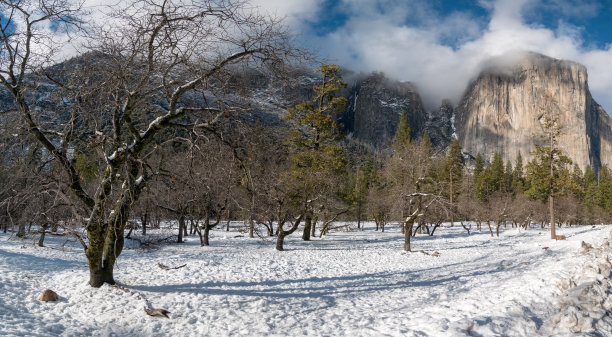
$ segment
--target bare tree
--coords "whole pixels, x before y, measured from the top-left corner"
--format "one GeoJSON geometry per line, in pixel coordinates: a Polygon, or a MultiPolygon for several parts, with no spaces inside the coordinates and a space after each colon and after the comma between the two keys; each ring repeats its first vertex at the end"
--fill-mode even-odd
{"type": "Polygon", "coordinates": [[[0,56],[0,81],[13,97],[15,106],[31,133],[62,169],[62,183],[67,196],[73,201],[75,216],[83,222],[87,231],[87,242],[83,242],[90,270],[90,284],[95,287],[114,282],[113,271],[115,262],[123,248],[123,233],[130,210],[147,183],[155,173],[149,161],[169,134],[166,130],[190,125],[214,133],[217,123],[223,118],[238,111],[229,101],[224,71],[235,66],[282,65],[285,58],[295,55],[288,36],[278,21],[251,11],[245,2],[233,1],[134,1],[112,13],[110,19],[114,24],[97,29],[89,45],[92,52],[64,67],[61,74],[45,71],[44,77],[33,78],[48,62],[46,46],[63,47],[43,38],[41,26],[53,22],[78,23],[75,10],[64,1],[45,1],[1,1],[2,11],[6,18],[0,41],[5,52],[0,56]],[[101,164],[95,186],[85,188],[81,174],[75,168],[70,156],[83,140],[87,140],[88,149],[97,155],[101,164]],[[55,103],[63,109],[49,110],[35,98],[35,86],[44,82],[64,100],[55,103]]]}

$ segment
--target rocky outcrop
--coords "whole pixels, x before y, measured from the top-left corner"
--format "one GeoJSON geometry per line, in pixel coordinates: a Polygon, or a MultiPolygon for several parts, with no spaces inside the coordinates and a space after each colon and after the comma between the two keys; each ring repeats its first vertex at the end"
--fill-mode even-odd
{"type": "Polygon", "coordinates": [[[489,160],[495,152],[501,153],[504,159],[514,161],[519,151],[528,159],[538,138],[543,132],[540,120],[545,94],[549,93],[555,98],[561,123],[564,127],[560,140],[560,144],[564,153],[583,169],[588,165],[598,168],[603,164],[612,165],[612,118],[592,99],[587,82],[587,72],[584,66],[575,62],[550,58],[539,54],[527,53],[511,63],[501,64],[500,60],[493,60],[487,68],[470,84],[456,110],[455,123],[456,134],[464,150],[473,155],[479,153],[489,160]]]}
{"type": "Polygon", "coordinates": [[[427,130],[431,140],[434,145],[441,148],[445,148],[450,145],[453,135],[453,121],[454,109],[452,103],[446,99],[438,109],[429,113],[425,128],[427,130]]]}
{"type": "Polygon", "coordinates": [[[378,147],[390,145],[398,124],[401,111],[406,111],[412,131],[412,138],[420,137],[424,130],[427,118],[419,95],[415,86],[408,82],[401,82],[389,80],[379,73],[374,73],[363,79],[357,80],[351,85],[347,109],[340,120],[345,127],[345,131],[352,134],[354,138],[378,147]]]}

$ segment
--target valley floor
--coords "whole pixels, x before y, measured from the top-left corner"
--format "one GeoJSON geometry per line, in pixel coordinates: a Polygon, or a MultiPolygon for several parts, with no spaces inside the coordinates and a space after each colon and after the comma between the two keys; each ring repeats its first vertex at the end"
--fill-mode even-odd
{"type": "Polygon", "coordinates": [[[488,231],[467,233],[461,226],[439,228],[433,237],[423,235],[413,239],[413,253],[402,252],[403,238],[396,226],[384,233],[376,232],[370,223],[365,231],[342,231],[304,243],[296,233],[288,237],[284,252],[275,252],[273,239],[251,238],[237,231],[214,230],[211,234],[211,247],[200,247],[198,237],[190,236],[184,244],[167,243],[154,249],[125,249],[115,270],[115,279],[130,292],[106,285],[99,289],[89,288],[87,264],[81,246],[65,237],[48,237],[45,248],[36,247],[34,239],[19,240],[0,233],[0,335],[7,336],[85,336],[390,336],[521,336],[571,334],[547,322],[561,310],[557,304],[561,291],[559,284],[581,269],[594,256],[581,253],[581,241],[598,246],[610,236],[610,226],[561,228],[557,233],[568,236],[566,241],[550,241],[548,229],[504,229],[498,237],[491,238],[488,231]],[[142,308],[146,305],[171,311],[170,319],[147,316],[142,308]],[[60,295],[59,302],[40,303],[37,298],[48,287],[60,295]],[[182,269],[162,270],[157,263],[172,267],[187,264],[182,269]]]}

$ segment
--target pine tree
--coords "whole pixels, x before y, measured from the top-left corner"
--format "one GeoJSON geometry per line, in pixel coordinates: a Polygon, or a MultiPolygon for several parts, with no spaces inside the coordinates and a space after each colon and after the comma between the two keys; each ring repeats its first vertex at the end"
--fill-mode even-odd
{"type": "MultiPolygon", "coordinates": [[[[314,94],[312,101],[305,101],[290,109],[286,119],[294,125],[289,138],[292,165],[290,175],[295,183],[304,204],[309,204],[306,200],[314,200],[317,196],[339,186],[329,186],[334,183],[330,177],[346,175],[346,157],[343,150],[337,143],[343,136],[336,122],[337,115],[343,112],[347,102],[346,98],[335,95],[341,88],[346,87],[346,83],[342,80],[340,67],[332,64],[325,64],[314,71],[321,74],[322,80],[321,84],[313,86],[314,94]]],[[[304,216],[305,226],[303,236],[304,241],[310,240],[311,223],[313,214],[312,207],[308,205],[304,216]]],[[[339,177],[339,181],[345,180],[339,177]]]]}
{"type": "Polygon", "coordinates": [[[482,157],[480,153],[478,153],[475,159],[474,173],[473,173],[475,181],[477,179],[483,171],[484,170],[484,166],[482,157]]]}
{"type": "Polygon", "coordinates": [[[571,176],[573,188],[572,194],[579,200],[582,202],[584,199],[585,188],[584,175],[578,164],[574,164],[573,172],[572,172],[571,176]]]}
{"type": "Polygon", "coordinates": [[[504,178],[504,166],[502,157],[500,153],[495,152],[493,158],[491,165],[491,174],[490,181],[493,191],[501,191],[502,189],[504,178]]]}
{"type": "Polygon", "coordinates": [[[508,160],[506,164],[503,183],[503,188],[501,189],[505,192],[512,192],[513,190],[513,170],[511,162],[508,160]]]}
{"type": "Polygon", "coordinates": [[[353,191],[350,195],[351,203],[353,205],[357,218],[357,227],[361,229],[361,222],[363,214],[365,210],[368,193],[377,176],[377,172],[376,167],[372,158],[368,157],[364,163],[358,167],[353,176],[353,191]]]}
{"type": "Polygon", "coordinates": [[[513,190],[516,193],[523,193],[525,189],[525,183],[523,169],[523,162],[521,152],[519,151],[517,156],[512,178],[513,190]]]}
{"type": "Polygon", "coordinates": [[[406,112],[402,109],[399,119],[399,121],[393,141],[393,147],[397,152],[399,147],[404,147],[411,142],[411,129],[406,112]]]}
{"type": "Polygon", "coordinates": [[[591,216],[595,209],[599,204],[599,187],[597,184],[597,177],[595,176],[595,172],[591,166],[587,166],[584,172],[584,178],[582,179],[584,190],[584,197],[582,198],[582,202],[591,216]]]}
{"type": "Polygon", "coordinates": [[[454,216],[454,207],[453,202],[460,193],[460,186],[462,186],[463,170],[463,162],[462,149],[456,137],[451,144],[450,148],[445,160],[442,179],[448,182],[448,186],[451,215],[451,226],[453,226],[454,216]]]}
{"type": "Polygon", "coordinates": [[[430,138],[427,130],[425,130],[421,141],[421,146],[424,151],[430,156],[432,155],[433,151],[433,145],[430,138]]]}
{"type": "Polygon", "coordinates": [[[562,152],[559,145],[559,140],[562,130],[559,118],[559,108],[557,100],[548,91],[544,97],[543,105],[540,108],[540,112],[539,119],[542,125],[543,131],[540,142],[535,144],[536,149],[533,151],[534,159],[530,164],[531,177],[530,184],[536,184],[536,188],[532,185],[528,191],[536,192],[531,195],[536,195],[540,198],[545,197],[548,199],[549,206],[551,233],[551,238],[556,240],[556,224],[554,218],[554,197],[566,185],[567,180],[563,172],[564,166],[571,164],[571,160],[566,156],[562,152]]]}
{"type": "Polygon", "coordinates": [[[605,165],[600,169],[599,176],[598,188],[599,192],[599,206],[607,212],[612,213],[612,170],[605,165]]]}

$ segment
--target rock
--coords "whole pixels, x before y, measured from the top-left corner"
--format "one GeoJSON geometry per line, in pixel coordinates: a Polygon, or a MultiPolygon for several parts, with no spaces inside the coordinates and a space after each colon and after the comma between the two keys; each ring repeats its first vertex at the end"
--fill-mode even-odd
{"type": "Polygon", "coordinates": [[[583,241],[581,243],[581,247],[583,248],[584,252],[588,252],[592,247],[592,245],[587,243],[583,241]]]}
{"type": "Polygon", "coordinates": [[[352,133],[353,137],[376,147],[389,146],[399,123],[399,116],[402,111],[406,112],[411,129],[412,138],[420,137],[424,130],[427,117],[421,99],[415,86],[409,82],[401,82],[390,80],[380,73],[373,73],[363,78],[358,78],[353,82],[348,99],[347,109],[340,119],[347,133],[352,133]]]}
{"type": "Polygon", "coordinates": [[[58,299],[58,294],[53,291],[49,289],[45,289],[47,290],[44,290],[39,298],[40,301],[46,301],[44,302],[51,301],[57,301],[58,299]]]}
{"type": "Polygon", "coordinates": [[[155,316],[169,318],[168,315],[170,313],[168,310],[164,309],[149,309],[146,307],[144,307],[145,312],[149,315],[151,316],[155,316]]]}
{"type": "Polygon", "coordinates": [[[604,164],[612,167],[612,119],[591,96],[588,86],[586,69],[583,65],[571,61],[555,59],[535,53],[526,53],[509,65],[500,66],[501,60],[493,60],[469,86],[456,109],[455,122],[456,133],[464,151],[474,156],[479,153],[489,161],[495,152],[501,153],[504,161],[514,161],[520,151],[524,163],[530,160],[535,136],[542,134],[541,119],[544,97],[547,92],[551,93],[557,103],[561,125],[565,126],[559,141],[564,153],[583,170],[590,164],[596,171],[604,164]]]}

